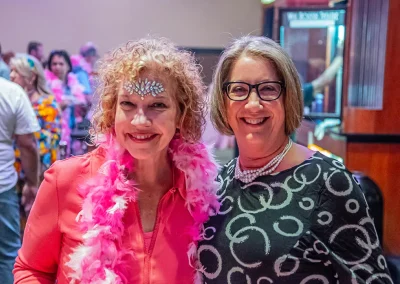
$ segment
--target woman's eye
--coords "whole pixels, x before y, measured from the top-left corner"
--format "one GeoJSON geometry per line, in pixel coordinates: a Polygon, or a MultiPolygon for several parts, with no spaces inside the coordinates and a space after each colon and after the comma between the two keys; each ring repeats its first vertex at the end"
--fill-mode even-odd
{"type": "Polygon", "coordinates": [[[155,103],[151,105],[151,107],[156,108],[166,108],[167,106],[163,103],[155,103]]]}
{"type": "Polygon", "coordinates": [[[119,103],[121,104],[119,105],[127,107],[133,106],[133,104],[131,102],[127,101],[123,101],[119,103]]]}
{"type": "Polygon", "coordinates": [[[241,87],[236,87],[232,90],[235,92],[240,92],[245,90],[241,87]]]}

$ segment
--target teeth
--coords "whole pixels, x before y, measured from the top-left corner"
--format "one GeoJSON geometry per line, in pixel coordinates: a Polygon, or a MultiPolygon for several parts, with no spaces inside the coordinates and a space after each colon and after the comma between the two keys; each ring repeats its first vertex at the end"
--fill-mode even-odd
{"type": "Polygon", "coordinates": [[[132,137],[134,137],[136,139],[142,140],[150,138],[152,135],[153,134],[149,134],[147,135],[132,135],[132,137]]]}
{"type": "Polygon", "coordinates": [[[265,119],[265,118],[256,119],[244,118],[245,122],[250,124],[254,124],[254,125],[262,123],[265,119]]]}

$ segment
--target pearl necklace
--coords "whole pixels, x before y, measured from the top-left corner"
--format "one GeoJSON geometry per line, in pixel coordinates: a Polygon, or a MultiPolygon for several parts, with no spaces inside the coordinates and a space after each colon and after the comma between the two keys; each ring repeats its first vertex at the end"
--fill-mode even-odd
{"type": "Polygon", "coordinates": [[[292,140],[289,137],[289,140],[287,144],[281,153],[276,156],[267,164],[261,168],[249,170],[245,170],[243,171],[240,169],[239,158],[237,159],[234,178],[239,180],[245,183],[249,183],[251,182],[258,177],[268,175],[274,172],[283,159],[290,149],[293,144],[292,140]]]}

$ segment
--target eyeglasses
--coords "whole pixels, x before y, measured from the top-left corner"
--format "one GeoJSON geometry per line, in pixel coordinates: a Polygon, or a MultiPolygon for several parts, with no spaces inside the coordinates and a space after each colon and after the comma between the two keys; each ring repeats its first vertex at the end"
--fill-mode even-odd
{"type": "Polygon", "coordinates": [[[237,81],[239,82],[227,82],[223,84],[223,90],[229,98],[230,100],[237,101],[242,101],[247,100],[253,88],[255,88],[258,96],[261,100],[266,101],[270,101],[277,100],[280,96],[284,87],[283,83],[279,81],[264,81],[254,85],[244,82],[237,81]]]}

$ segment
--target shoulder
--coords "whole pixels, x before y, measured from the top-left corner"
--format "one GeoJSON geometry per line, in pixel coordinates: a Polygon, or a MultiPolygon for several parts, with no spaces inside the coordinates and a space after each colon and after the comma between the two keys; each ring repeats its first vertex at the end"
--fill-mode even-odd
{"type": "Polygon", "coordinates": [[[51,167],[54,174],[57,175],[58,183],[61,184],[65,183],[67,185],[78,178],[89,178],[96,173],[99,167],[104,163],[105,158],[104,149],[96,149],[89,153],[83,155],[75,156],[62,160],[56,161],[51,167]]]}
{"type": "Polygon", "coordinates": [[[321,189],[321,198],[320,200],[322,208],[331,207],[332,208],[342,208],[351,211],[348,207],[355,204],[357,208],[360,206],[367,207],[366,201],[359,183],[354,174],[347,169],[340,161],[327,157],[326,157],[319,153],[315,157],[320,161],[313,161],[319,165],[321,174],[320,179],[322,184],[321,189]]]}
{"type": "Polygon", "coordinates": [[[223,178],[225,178],[233,174],[237,162],[237,158],[234,158],[232,159],[224,165],[221,168],[219,172],[219,176],[223,178]]]}
{"type": "Polygon", "coordinates": [[[343,163],[335,159],[327,157],[317,151],[314,155],[297,166],[291,169],[290,174],[293,175],[294,179],[298,183],[305,185],[309,185],[314,184],[319,190],[321,194],[331,194],[340,196],[344,196],[354,189],[359,190],[359,185],[357,180],[353,174],[343,165],[343,163]]]}
{"type": "Polygon", "coordinates": [[[0,77],[0,92],[8,97],[13,98],[19,98],[25,95],[25,91],[17,84],[0,77]]]}
{"type": "Polygon", "coordinates": [[[323,178],[325,182],[325,188],[330,189],[334,187],[343,190],[348,187],[352,188],[355,187],[359,187],[359,183],[353,174],[353,173],[348,170],[343,163],[335,159],[324,156],[321,154],[318,155],[322,158],[321,166],[323,173],[323,178]]]}

